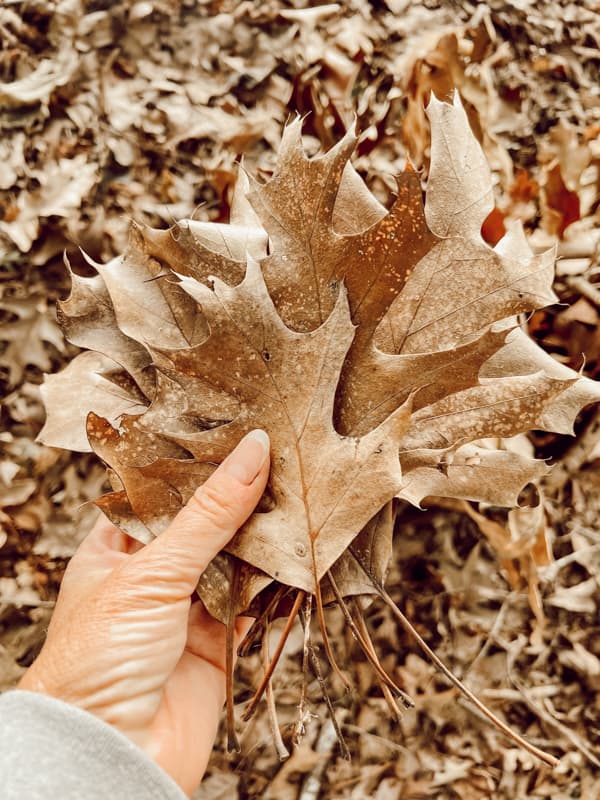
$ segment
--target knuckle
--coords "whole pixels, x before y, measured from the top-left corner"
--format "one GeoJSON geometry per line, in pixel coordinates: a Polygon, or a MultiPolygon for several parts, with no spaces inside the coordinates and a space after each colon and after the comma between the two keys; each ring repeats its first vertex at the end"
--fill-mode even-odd
{"type": "Polygon", "coordinates": [[[101,608],[103,613],[115,618],[133,608],[137,607],[144,594],[148,577],[133,565],[124,565],[115,571],[101,599],[101,608]]]}
{"type": "Polygon", "coordinates": [[[144,574],[142,581],[139,570],[131,570],[125,569],[111,582],[110,593],[103,599],[102,608],[103,614],[114,620],[123,618],[132,612],[137,612],[140,608],[147,607],[159,601],[159,594],[162,587],[154,576],[144,574]]]}
{"type": "Polygon", "coordinates": [[[117,568],[113,574],[113,591],[126,594],[136,594],[144,585],[146,581],[152,577],[152,572],[151,565],[148,558],[143,561],[132,558],[117,568]]]}
{"type": "Polygon", "coordinates": [[[185,575],[159,574],[146,578],[144,585],[140,586],[135,580],[129,581],[127,575],[123,576],[123,580],[115,588],[115,594],[111,605],[114,610],[114,618],[121,618],[129,612],[138,613],[140,609],[148,610],[152,608],[172,605],[174,601],[188,600],[191,592],[185,575]]]}
{"type": "Polygon", "coordinates": [[[167,567],[165,565],[165,553],[144,553],[140,559],[133,557],[112,576],[110,603],[123,613],[124,610],[165,604],[189,595],[189,585],[194,583],[192,575],[193,571],[183,558],[179,558],[176,550],[172,548],[168,552],[167,567]]]}
{"type": "Polygon", "coordinates": [[[139,559],[132,559],[126,564],[122,574],[123,581],[128,590],[135,590],[138,586],[142,592],[146,591],[148,586],[159,585],[172,579],[173,567],[179,568],[184,558],[172,544],[168,549],[163,547],[159,550],[144,552],[139,559]],[[168,560],[168,567],[164,562],[168,560]]]}

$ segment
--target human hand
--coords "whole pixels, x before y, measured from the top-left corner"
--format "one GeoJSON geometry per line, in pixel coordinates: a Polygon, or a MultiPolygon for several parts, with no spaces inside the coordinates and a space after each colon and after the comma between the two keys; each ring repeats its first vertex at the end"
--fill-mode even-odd
{"type": "MultiPolygon", "coordinates": [[[[46,641],[37,659],[22,678],[18,688],[44,693],[84,709],[119,729],[148,753],[188,794],[194,791],[203,776],[212,749],[225,696],[225,627],[210,616],[201,602],[191,604],[191,596],[203,571],[253,511],[266,485],[269,468],[269,439],[263,431],[249,433],[185,506],[162,536],[137,551],[132,540],[102,516],[75,554],[66,571],[46,641]]],[[[245,622],[240,617],[236,623],[239,635],[245,622]]]]}

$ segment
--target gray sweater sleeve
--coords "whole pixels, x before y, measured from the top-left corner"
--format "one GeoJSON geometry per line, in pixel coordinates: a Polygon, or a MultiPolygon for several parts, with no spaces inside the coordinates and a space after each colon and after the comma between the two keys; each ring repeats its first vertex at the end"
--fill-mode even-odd
{"type": "Polygon", "coordinates": [[[26,691],[12,690],[0,696],[0,795],[3,800],[82,800],[188,800],[186,796],[172,779],[123,734],[87,712],[50,697],[26,691]]]}

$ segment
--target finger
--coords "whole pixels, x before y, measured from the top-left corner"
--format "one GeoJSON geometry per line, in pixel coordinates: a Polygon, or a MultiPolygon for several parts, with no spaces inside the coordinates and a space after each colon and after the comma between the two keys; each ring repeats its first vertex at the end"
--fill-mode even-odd
{"type": "Polygon", "coordinates": [[[197,489],[192,497],[163,534],[129,559],[123,566],[122,573],[127,581],[146,586],[149,591],[159,592],[163,600],[178,599],[189,596],[195,588],[199,578],[210,562],[234,535],[254,510],[265,488],[269,469],[269,437],[264,431],[258,430],[249,433],[204,484],[197,489]]]}
{"type": "MultiPolygon", "coordinates": [[[[210,662],[224,673],[226,668],[226,626],[212,617],[202,602],[193,604],[188,619],[188,632],[186,646],[187,651],[210,662]]],[[[237,647],[244,637],[254,621],[254,618],[239,616],[235,621],[234,648],[234,662],[236,659],[237,647]]]]}
{"type": "Polygon", "coordinates": [[[225,671],[226,626],[211,616],[203,603],[197,603],[192,606],[189,614],[186,646],[186,650],[194,655],[207,661],[223,672],[225,671]]]}
{"type": "Polygon", "coordinates": [[[92,529],[80,544],[76,552],[69,563],[65,577],[72,581],[76,577],[89,581],[93,575],[99,576],[111,571],[129,555],[140,549],[143,545],[129,536],[112,523],[104,514],[100,513],[92,529]]]}
{"type": "Polygon", "coordinates": [[[89,534],[85,538],[80,545],[74,558],[85,555],[92,555],[96,557],[103,554],[107,551],[113,551],[127,553],[129,537],[120,529],[115,525],[101,512],[89,534]]]}
{"type": "Polygon", "coordinates": [[[86,592],[94,590],[107,575],[126,558],[125,535],[102,514],[100,514],[92,529],[81,543],[68,565],[61,586],[61,596],[70,595],[74,589],[79,594],[84,587],[86,592]]]}

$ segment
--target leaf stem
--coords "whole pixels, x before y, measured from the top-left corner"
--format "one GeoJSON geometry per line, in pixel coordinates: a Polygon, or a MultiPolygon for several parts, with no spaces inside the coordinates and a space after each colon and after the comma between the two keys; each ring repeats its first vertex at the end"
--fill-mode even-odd
{"type": "MultiPolygon", "coordinates": [[[[290,754],[282,738],[279,726],[272,684],[270,680],[266,687],[266,695],[269,723],[273,739],[280,762],[286,760],[290,754]]],[[[270,664],[269,645],[270,619],[265,622],[265,634],[262,641],[262,656],[263,666],[266,672],[270,664]]]]}
{"type": "Polygon", "coordinates": [[[414,707],[414,701],[398,687],[390,676],[386,673],[378,659],[370,641],[368,642],[358,628],[343,598],[331,571],[328,571],[327,575],[331,585],[338,604],[347,622],[354,637],[358,643],[367,659],[383,684],[387,685],[397,697],[401,699],[406,708],[414,707]]]}
{"type": "Polygon", "coordinates": [[[255,712],[275,669],[280,657],[294,622],[306,593],[302,590],[299,590],[285,625],[284,629],[276,647],[275,652],[263,676],[263,678],[257,690],[242,715],[243,721],[248,721],[255,712]]]}
{"type": "Polygon", "coordinates": [[[351,546],[349,550],[359,565],[371,580],[378,593],[390,609],[405,631],[413,637],[421,649],[438,669],[464,696],[468,698],[485,717],[508,737],[524,749],[551,767],[555,767],[559,762],[557,758],[535,746],[514,731],[491,711],[479,698],[458,679],[422,638],[410,622],[399,609],[387,591],[362,563],[351,546]]]}
{"type": "Polygon", "coordinates": [[[226,677],[226,711],[227,733],[227,752],[240,752],[240,746],[235,731],[234,692],[233,672],[234,668],[234,650],[235,624],[238,606],[240,565],[236,558],[233,563],[231,582],[231,592],[226,632],[226,663],[225,667],[226,677]]]}
{"type": "Polygon", "coordinates": [[[289,590],[287,586],[282,585],[275,591],[273,596],[261,614],[255,619],[243,640],[238,647],[238,657],[247,657],[250,653],[252,649],[264,639],[266,626],[270,623],[272,616],[280,601],[289,590]]]}
{"type": "MultiPolygon", "coordinates": [[[[358,628],[361,632],[372,654],[376,656],[376,651],[370,636],[367,625],[356,597],[351,597],[351,604],[356,616],[355,622],[358,628]]],[[[387,704],[393,719],[397,722],[401,722],[403,714],[397,702],[397,696],[393,693],[388,685],[378,678],[379,683],[385,700],[387,704]]],[[[407,695],[403,693],[403,710],[414,706],[414,701],[407,695]]]]}
{"type": "Polygon", "coordinates": [[[304,602],[303,607],[300,611],[300,618],[304,631],[302,663],[302,680],[301,693],[298,706],[298,718],[294,728],[293,741],[294,745],[298,746],[305,731],[305,726],[307,715],[308,668],[310,637],[310,627],[312,612],[312,596],[306,595],[304,602]]]}
{"type": "Polygon", "coordinates": [[[310,542],[313,549],[313,569],[315,584],[315,602],[318,622],[322,637],[325,653],[331,667],[338,676],[347,690],[352,692],[352,686],[348,679],[342,672],[335,659],[329,638],[326,625],[321,589],[316,570],[316,561],[314,555],[314,542],[310,542]]]}

